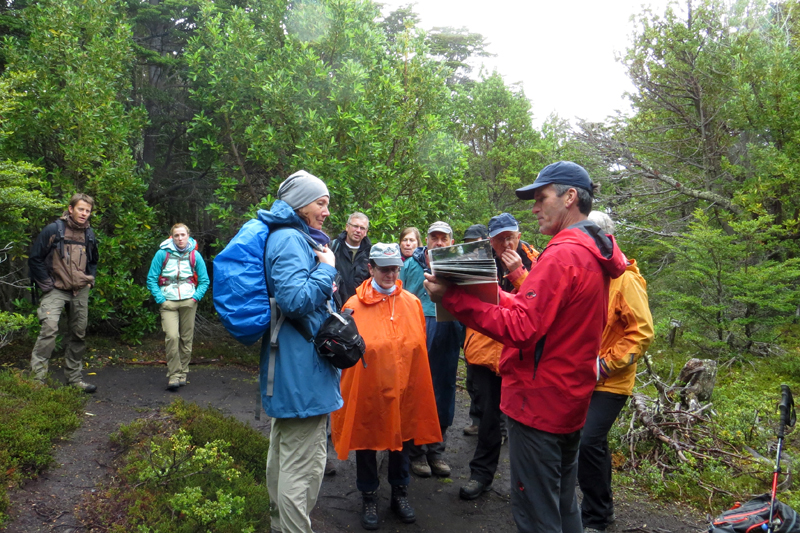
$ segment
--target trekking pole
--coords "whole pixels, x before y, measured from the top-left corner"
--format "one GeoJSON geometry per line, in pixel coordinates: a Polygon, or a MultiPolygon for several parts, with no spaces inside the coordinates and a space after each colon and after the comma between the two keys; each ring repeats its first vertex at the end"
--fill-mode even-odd
{"type": "MultiPolygon", "coordinates": [[[[793,398],[790,388],[786,385],[782,383],[781,388],[781,401],[779,405],[780,418],[777,433],[778,441],[778,445],[772,485],[769,515],[766,529],[768,533],[774,533],[776,526],[774,516],[774,511],[777,489],[779,475],[781,471],[780,463],[784,437],[785,437],[785,427],[793,427],[796,421],[796,416],[793,398]]],[[[776,525],[780,527],[780,522],[776,525]]]]}

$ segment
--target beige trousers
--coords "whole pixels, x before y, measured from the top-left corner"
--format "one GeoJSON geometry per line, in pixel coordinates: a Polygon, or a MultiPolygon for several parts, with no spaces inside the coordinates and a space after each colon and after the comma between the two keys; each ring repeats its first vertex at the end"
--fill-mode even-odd
{"type": "Polygon", "coordinates": [[[76,383],[82,380],[82,358],[86,348],[84,339],[88,318],[88,302],[90,287],[86,286],[75,295],[70,291],[65,291],[58,289],[53,289],[43,295],[37,313],[41,327],[40,332],[31,355],[31,368],[34,379],[44,380],[48,371],[50,358],[55,347],[60,317],[64,307],[68,306],[68,321],[69,335],[64,354],[64,365],[65,373],[68,383],[76,383]]]}
{"type": "Polygon", "coordinates": [[[186,378],[191,357],[197,303],[194,299],[190,298],[185,300],[168,300],[161,304],[160,311],[162,328],[166,336],[165,342],[167,365],[167,378],[186,378]]]}
{"type": "Polygon", "coordinates": [[[306,418],[272,419],[266,471],[267,485],[270,501],[271,529],[276,532],[289,533],[312,533],[310,514],[316,503],[323,477],[326,460],[327,414],[306,418]]]}

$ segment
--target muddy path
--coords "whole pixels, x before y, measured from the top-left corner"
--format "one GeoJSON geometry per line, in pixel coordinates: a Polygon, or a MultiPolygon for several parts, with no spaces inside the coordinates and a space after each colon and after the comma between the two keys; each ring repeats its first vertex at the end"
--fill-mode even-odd
{"type": "MultiPolygon", "coordinates": [[[[202,406],[210,405],[249,424],[266,435],[270,432],[267,416],[256,419],[254,415],[257,403],[257,378],[255,372],[232,367],[192,367],[188,385],[175,393],[166,391],[165,368],[149,366],[112,366],[94,370],[96,375],[86,377],[98,386],[98,391],[87,402],[82,426],[70,437],[57,446],[54,466],[43,475],[11,493],[11,520],[3,531],[10,533],[58,532],[67,533],[88,531],[76,518],[74,511],[82,496],[110,475],[110,464],[115,456],[109,445],[109,435],[120,426],[168,404],[178,396],[202,406]]],[[[509,503],[508,446],[503,447],[497,479],[491,491],[475,501],[467,502],[459,499],[458,490],[469,478],[468,463],[474,450],[475,438],[464,436],[460,430],[467,424],[468,397],[460,392],[455,423],[448,433],[446,460],[453,470],[450,479],[412,478],[409,495],[417,516],[417,523],[409,525],[401,524],[389,509],[389,485],[384,481],[379,490],[380,531],[421,532],[497,533],[515,531],[509,503]]],[[[619,492],[616,496],[616,522],[609,531],[623,532],[688,533],[705,529],[703,514],[687,508],[655,505],[643,492],[619,492]]],[[[361,507],[360,494],[355,487],[355,459],[353,453],[348,461],[336,461],[337,474],[325,478],[318,503],[312,514],[313,527],[317,533],[361,531],[358,515],[361,507]]],[[[382,479],[386,479],[386,454],[380,454],[382,479]]]]}

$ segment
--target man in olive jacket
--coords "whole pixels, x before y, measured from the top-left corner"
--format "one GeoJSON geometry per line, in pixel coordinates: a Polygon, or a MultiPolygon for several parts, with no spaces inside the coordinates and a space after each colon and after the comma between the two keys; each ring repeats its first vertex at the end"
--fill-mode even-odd
{"type": "Polygon", "coordinates": [[[31,278],[44,294],[37,312],[41,327],[39,335],[31,355],[31,369],[34,379],[43,382],[47,374],[50,358],[55,347],[60,315],[66,306],[68,310],[69,335],[64,356],[65,373],[68,383],[86,392],[94,392],[97,387],[82,380],[82,358],[85,351],[84,337],[88,318],[88,302],[90,290],[94,286],[98,259],[97,241],[88,221],[95,203],[90,196],[78,193],[71,198],[68,207],[61,218],[45,227],[34,242],[28,262],[31,278]]]}

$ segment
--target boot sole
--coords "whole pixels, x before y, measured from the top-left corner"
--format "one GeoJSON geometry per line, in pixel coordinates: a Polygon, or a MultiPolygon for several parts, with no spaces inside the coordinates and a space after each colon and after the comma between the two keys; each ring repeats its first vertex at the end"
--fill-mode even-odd
{"type": "Polygon", "coordinates": [[[492,485],[487,485],[482,490],[477,493],[473,494],[474,493],[468,493],[462,490],[459,491],[459,495],[462,500],[472,500],[476,499],[487,492],[491,491],[492,485]]]}
{"type": "Polygon", "coordinates": [[[366,524],[362,521],[361,520],[361,525],[363,529],[373,531],[371,530],[376,530],[379,528],[379,524],[366,524]]]}

